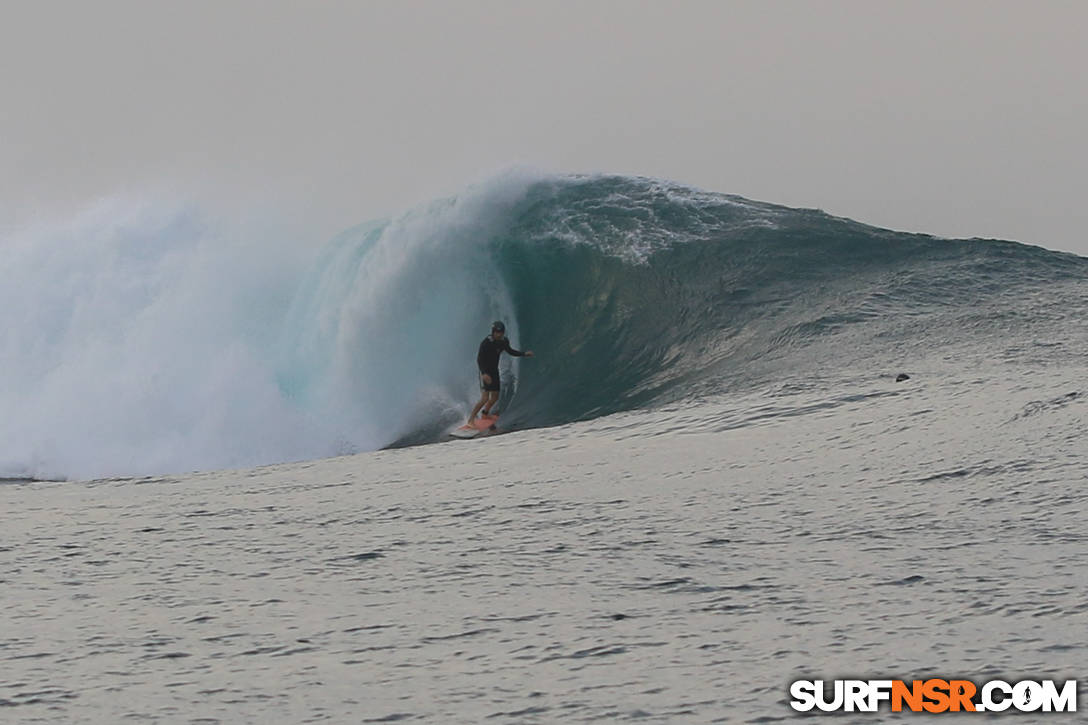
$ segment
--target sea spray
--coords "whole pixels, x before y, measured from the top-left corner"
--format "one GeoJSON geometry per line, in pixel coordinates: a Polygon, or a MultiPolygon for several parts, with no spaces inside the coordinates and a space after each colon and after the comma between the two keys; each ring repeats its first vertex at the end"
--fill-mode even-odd
{"type": "Polygon", "coordinates": [[[0,299],[0,411],[0,462],[4,474],[67,477],[151,472],[256,463],[274,457],[305,454],[295,444],[296,416],[282,401],[267,353],[280,334],[282,319],[295,289],[293,270],[306,259],[303,250],[260,229],[232,235],[188,209],[177,210],[157,203],[132,203],[114,199],[98,203],[70,221],[24,228],[3,241],[0,299]]]}

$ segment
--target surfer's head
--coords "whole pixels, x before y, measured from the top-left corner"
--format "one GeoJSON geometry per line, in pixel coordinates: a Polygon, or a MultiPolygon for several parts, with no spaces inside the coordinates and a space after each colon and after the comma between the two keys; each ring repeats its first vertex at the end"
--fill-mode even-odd
{"type": "Polygon", "coordinates": [[[492,325],[491,332],[493,337],[497,338],[501,338],[505,333],[505,324],[501,321],[495,321],[492,325]]]}

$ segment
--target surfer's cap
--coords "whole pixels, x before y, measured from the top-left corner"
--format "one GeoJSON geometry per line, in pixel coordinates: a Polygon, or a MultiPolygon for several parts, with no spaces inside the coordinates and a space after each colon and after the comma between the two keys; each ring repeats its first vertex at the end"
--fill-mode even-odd
{"type": "Polygon", "coordinates": [[[499,321],[495,321],[492,325],[492,332],[496,332],[505,333],[505,326],[503,322],[499,321]]]}

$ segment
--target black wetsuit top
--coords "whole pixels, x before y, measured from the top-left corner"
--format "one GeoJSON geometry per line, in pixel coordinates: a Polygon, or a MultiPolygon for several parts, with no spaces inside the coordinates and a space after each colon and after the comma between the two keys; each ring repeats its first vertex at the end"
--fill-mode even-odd
{"type": "Polygon", "coordinates": [[[495,341],[489,334],[480,344],[477,357],[477,363],[481,374],[487,374],[497,381],[499,373],[499,355],[504,351],[515,357],[522,357],[525,353],[512,348],[508,339],[504,336],[500,341],[495,341]]]}

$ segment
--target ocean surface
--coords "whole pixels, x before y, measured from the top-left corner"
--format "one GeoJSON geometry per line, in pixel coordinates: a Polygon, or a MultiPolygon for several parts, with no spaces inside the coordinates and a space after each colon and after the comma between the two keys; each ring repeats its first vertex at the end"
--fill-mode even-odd
{"type": "MultiPolygon", "coordinates": [[[[0,298],[0,512],[0,722],[170,722],[773,722],[803,717],[788,706],[791,680],[847,678],[1080,679],[1088,661],[1088,443],[1088,259],[1011,242],[938,239],[647,179],[516,174],[317,244],[225,229],[196,212],[110,201],[74,220],[22,230],[3,240],[0,298]],[[505,319],[514,346],[537,352],[504,370],[503,434],[469,442],[445,439],[476,398],[473,356],[492,319],[505,319]]],[[[892,720],[886,713],[835,717],[844,723],[892,720]]]]}

